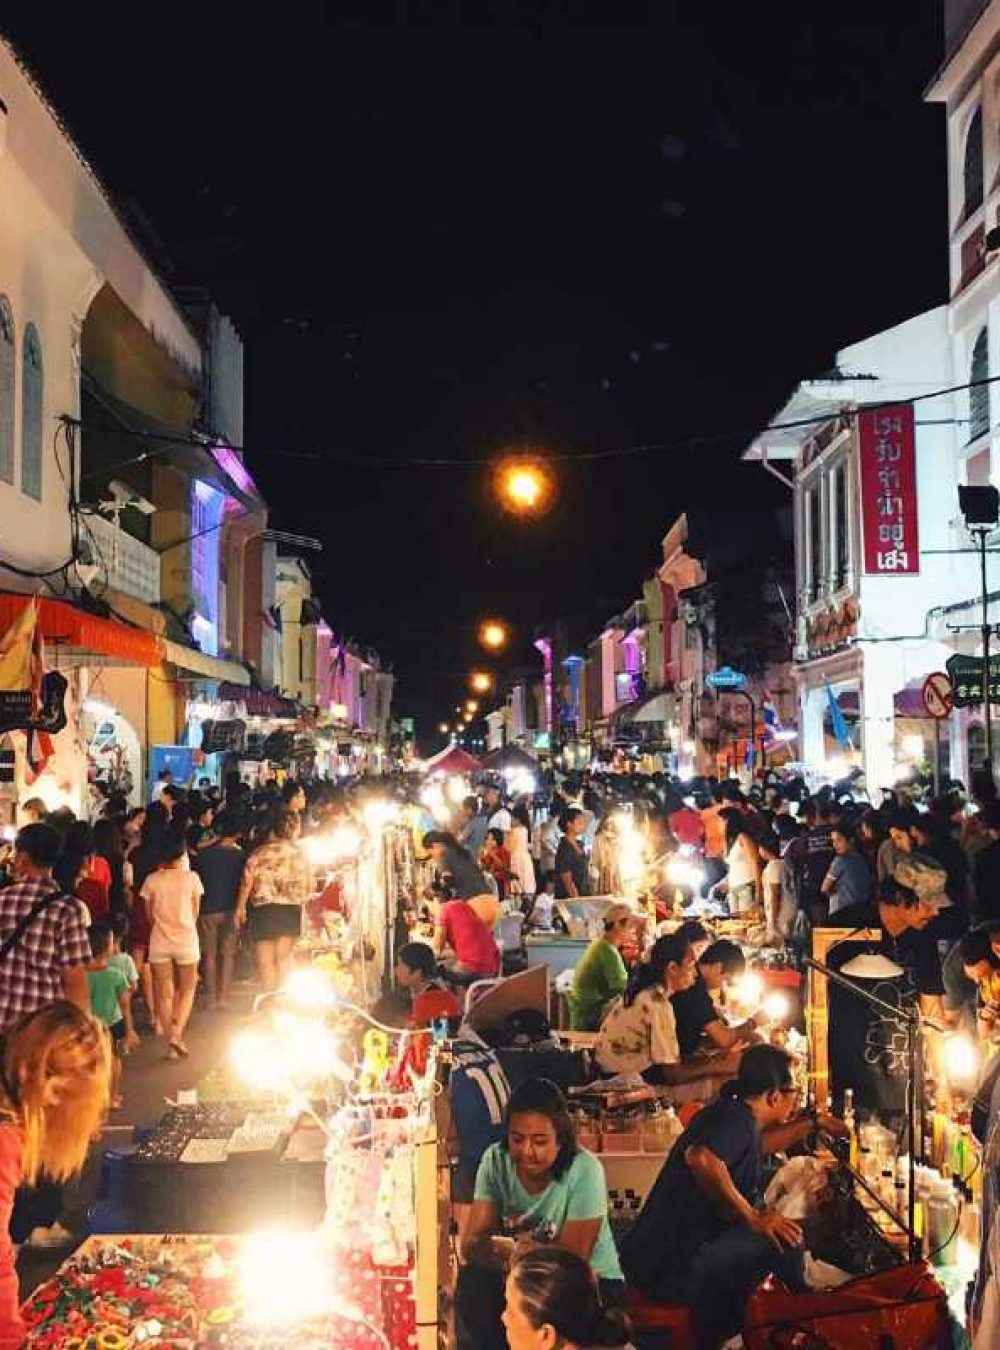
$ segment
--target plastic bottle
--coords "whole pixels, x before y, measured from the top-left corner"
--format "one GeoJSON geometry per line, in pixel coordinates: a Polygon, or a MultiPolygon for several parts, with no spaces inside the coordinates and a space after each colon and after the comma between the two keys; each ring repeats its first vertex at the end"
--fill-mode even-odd
{"type": "Polygon", "coordinates": [[[931,1188],[927,1203],[927,1246],[929,1258],[938,1266],[948,1266],[954,1263],[957,1234],[957,1198],[951,1185],[944,1178],[939,1178],[931,1188]]]}
{"type": "Polygon", "coordinates": [[[852,1169],[857,1170],[859,1166],[859,1147],[857,1131],[857,1124],[854,1106],[854,1093],[851,1088],[847,1088],[844,1093],[843,1116],[843,1122],[849,1132],[849,1162],[852,1169]]]}

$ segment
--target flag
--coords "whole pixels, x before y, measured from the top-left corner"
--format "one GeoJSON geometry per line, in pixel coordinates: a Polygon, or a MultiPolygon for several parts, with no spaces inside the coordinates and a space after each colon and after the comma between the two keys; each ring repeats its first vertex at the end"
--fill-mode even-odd
{"type": "Polygon", "coordinates": [[[780,717],[776,706],[769,692],[765,688],[763,692],[762,709],[763,732],[765,749],[773,747],[777,741],[780,733],[783,729],[780,717]]]}
{"type": "Polygon", "coordinates": [[[35,658],[34,643],[37,630],[38,597],[34,596],[0,638],[0,730],[11,730],[28,726],[36,710],[36,704],[33,692],[33,665],[35,658]]]}
{"type": "Polygon", "coordinates": [[[833,736],[841,747],[849,749],[853,748],[853,744],[850,731],[836,697],[828,680],[824,680],[824,686],[826,691],[832,732],[833,736]]]}
{"type": "Polygon", "coordinates": [[[55,750],[50,733],[37,724],[43,712],[44,646],[41,627],[37,622],[37,598],[34,604],[35,618],[30,650],[30,667],[32,714],[32,724],[26,732],[26,780],[30,786],[42,775],[55,750]]]}

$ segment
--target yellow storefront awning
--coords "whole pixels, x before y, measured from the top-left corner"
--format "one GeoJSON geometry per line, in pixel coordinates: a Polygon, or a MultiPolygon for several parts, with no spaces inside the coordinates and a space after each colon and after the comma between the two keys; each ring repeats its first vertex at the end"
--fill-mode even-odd
{"type": "Polygon", "coordinates": [[[181,668],[210,679],[224,681],[242,686],[249,686],[251,682],[250,674],[244,666],[236,662],[215,657],[164,638],[161,642],[165,660],[181,668]]]}

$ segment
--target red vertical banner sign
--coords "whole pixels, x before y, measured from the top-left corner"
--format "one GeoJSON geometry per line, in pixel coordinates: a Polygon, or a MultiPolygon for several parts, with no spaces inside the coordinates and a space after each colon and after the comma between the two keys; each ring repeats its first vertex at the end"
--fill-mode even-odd
{"type": "Polygon", "coordinates": [[[863,538],[863,570],[866,575],[911,575],[919,573],[919,545],[914,418],[913,404],[904,403],[860,412],[859,419],[860,488],[863,538]]]}

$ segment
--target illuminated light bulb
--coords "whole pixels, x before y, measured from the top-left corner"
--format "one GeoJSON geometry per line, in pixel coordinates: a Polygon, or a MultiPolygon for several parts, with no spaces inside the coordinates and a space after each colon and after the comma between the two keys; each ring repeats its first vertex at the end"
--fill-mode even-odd
{"type": "Polygon", "coordinates": [[[274,1037],[260,1030],[246,1030],[236,1035],[230,1045],[230,1061],[237,1076],[250,1087],[263,1091],[282,1087],[284,1075],[279,1068],[279,1049],[274,1037]]]}
{"type": "Polygon", "coordinates": [[[447,723],[441,723],[438,727],[439,734],[445,735],[449,734],[450,730],[450,725],[447,723]]]}
{"type": "Polygon", "coordinates": [[[782,1021],[787,1018],[791,1010],[791,1004],[788,996],[780,991],[776,991],[767,996],[762,1005],[762,1009],[769,1021],[774,1022],[782,1021]]]}
{"type": "MultiPolygon", "coordinates": [[[[493,681],[492,677],[488,672],[482,671],[475,671],[470,675],[469,682],[471,688],[474,692],[482,694],[488,693],[491,690],[493,681]]],[[[460,708],[456,711],[462,711],[460,708]]]]}
{"type": "Polygon", "coordinates": [[[903,752],[907,759],[917,762],[921,761],[924,756],[924,741],[922,736],[918,734],[907,734],[902,739],[902,746],[903,752]]]}
{"type": "Polygon", "coordinates": [[[675,886],[693,889],[700,889],[704,879],[704,870],[696,863],[686,859],[676,858],[667,862],[664,868],[665,879],[675,886]]]}
{"type": "Polygon", "coordinates": [[[388,800],[377,800],[366,803],[362,810],[362,816],[366,827],[370,833],[375,834],[387,825],[398,821],[400,813],[400,808],[398,803],[388,800]]]}
{"type": "Polygon", "coordinates": [[[294,969],[287,975],[281,987],[281,992],[288,1001],[302,1008],[317,1010],[333,1007],[337,1001],[337,997],[328,979],[321,970],[310,966],[302,966],[294,969]]]}
{"type": "Polygon", "coordinates": [[[465,705],[465,712],[469,714],[474,714],[478,711],[479,705],[478,701],[474,700],[468,700],[465,705]]]}
{"type": "Polygon", "coordinates": [[[496,620],[486,620],[479,628],[479,639],[482,645],[492,650],[499,650],[504,646],[507,640],[507,631],[505,625],[496,620]]]}
{"type": "Polygon", "coordinates": [[[976,1081],[979,1069],[979,1058],[977,1048],[970,1037],[963,1035],[954,1035],[946,1038],[944,1045],[944,1063],[950,1081],[957,1086],[963,1085],[970,1086],[976,1081]]]}
{"type": "Polygon", "coordinates": [[[735,993],[740,1003],[747,1007],[755,1007],[759,1005],[763,996],[764,988],[764,983],[760,975],[754,971],[748,971],[736,982],[735,993]]]}
{"type": "Polygon", "coordinates": [[[462,779],[458,777],[453,777],[448,780],[446,791],[448,799],[456,805],[463,801],[467,793],[466,785],[462,779]]]}
{"type": "Polygon", "coordinates": [[[278,1325],[316,1319],[335,1310],[335,1302],[331,1282],[330,1258],[317,1232],[272,1231],[255,1232],[246,1236],[239,1245],[237,1263],[243,1321],[258,1325],[278,1325]]]}

